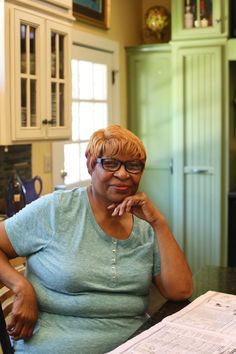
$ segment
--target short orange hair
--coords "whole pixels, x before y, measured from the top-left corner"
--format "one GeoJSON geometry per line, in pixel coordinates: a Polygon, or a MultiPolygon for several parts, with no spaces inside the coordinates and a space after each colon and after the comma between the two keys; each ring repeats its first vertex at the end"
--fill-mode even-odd
{"type": "Polygon", "coordinates": [[[146,161],[146,151],[144,146],[141,140],[134,134],[130,131],[118,125],[111,125],[105,128],[95,131],[90,138],[85,154],[87,161],[87,165],[89,173],[94,168],[96,159],[99,157],[112,157],[116,158],[122,155],[127,155],[131,160],[134,159],[140,160],[145,163],[146,161]]]}

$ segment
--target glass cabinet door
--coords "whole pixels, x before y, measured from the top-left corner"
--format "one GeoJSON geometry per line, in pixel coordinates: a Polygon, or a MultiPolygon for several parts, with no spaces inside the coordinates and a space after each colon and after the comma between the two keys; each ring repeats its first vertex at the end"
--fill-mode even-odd
{"type": "Polygon", "coordinates": [[[227,18],[228,8],[227,1],[215,0],[182,0],[178,1],[172,1],[172,39],[200,38],[213,37],[226,36],[228,31],[228,16],[227,18]]]}
{"type": "Polygon", "coordinates": [[[23,11],[15,9],[14,14],[14,30],[11,35],[12,43],[12,53],[14,74],[12,76],[13,97],[12,112],[12,132],[13,140],[27,140],[51,138],[69,138],[71,130],[70,125],[70,106],[71,88],[69,84],[70,74],[70,27],[62,23],[50,21],[46,18],[23,11]]]}
{"type": "Polygon", "coordinates": [[[11,105],[12,115],[12,135],[14,140],[20,140],[42,138],[45,133],[42,129],[42,118],[44,115],[43,98],[42,93],[45,91],[42,86],[45,76],[45,69],[43,63],[44,40],[45,32],[44,30],[45,22],[43,18],[28,13],[17,9],[14,9],[14,30],[11,34],[11,51],[13,60],[12,65],[13,70],[12,89],[13,104],[11,105]]]}
{"type": "Polygon", "coordinates": [[[213,16],[212,7],[212,0],[186,0],[184,9],[183,14],[183,26],[185,29],[194,28],[204,28],[211,27],[212,25],[212,14],[213,16]]]}
{"type": "Polygon", "coordinates": [[[64,44],[65,40],[65,35],[58,33],[54,31],[51,31],[51,67],[50,71],[51,75],[51,119],[50,123],[54,126],[58,126],[63,127],[65,124],[65,99],[64,95],[65,85],[65,67],[64,62],[65,52],[64,54],[65,48],[64,44]]]}
{"type": "Polygon", "coordinates": [[[47,82],[49,83],[47,87],[48,105],[47,130],[48,136],[55,137],[56,134],[70,135],[69,130],[70,103],[71,91],[71,87],[69,87],[70,69],[70,54],[69,41],[70,43],[68,28],[62,24],[55,23],[48,21],[47,24],[47,37],[48,59],[49,66],[47,72],[48,78],[47,82]],[[57,129],[57,133],[55,133],[56,127],[57,129]]]}
{"type": "Polygon", "coordinates": [[[20,94],[21,98],[20,123],[21,127],[36,127],[37,123],[36,119],[37,115],[37,108],[36,95],[38,83],[37,77],[36,66],[36,52],[37,28],[33,26],[22,21],[20,25],[20,94]]]}

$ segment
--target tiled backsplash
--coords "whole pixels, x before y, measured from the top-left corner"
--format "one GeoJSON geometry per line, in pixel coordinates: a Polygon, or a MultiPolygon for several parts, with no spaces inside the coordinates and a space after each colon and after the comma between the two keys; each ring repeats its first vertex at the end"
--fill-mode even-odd
{"type": "Polygon", "coordinates": [[[31,144],[25,145],[13,145],[6,147],[0,145],[0,199],[5,199],[6,191],[9,179],[15,169],[19,174],[19,175],[25,179],[31,179],[32,175],[31,152],[31,144]]]}

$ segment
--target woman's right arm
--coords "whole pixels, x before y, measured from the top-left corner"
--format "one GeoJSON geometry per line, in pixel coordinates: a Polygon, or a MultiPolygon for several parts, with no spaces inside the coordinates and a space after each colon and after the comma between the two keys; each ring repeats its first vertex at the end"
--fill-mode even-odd
{"type": "Polygon", "coordinates": [[[0,224],[0,281],[13,291],[15,295],[12,311],[11,318],[7,326],[9,334],[16,340],[24,338],[28,338],[32,336],[33,330],[38,317],[38,311],[36,295],[33,287],[29,281],[22,275],[10,264],[9,260],[18,256],[13,248],[11,243],[5,230],[4,224],[2,221],[0,224]]]}

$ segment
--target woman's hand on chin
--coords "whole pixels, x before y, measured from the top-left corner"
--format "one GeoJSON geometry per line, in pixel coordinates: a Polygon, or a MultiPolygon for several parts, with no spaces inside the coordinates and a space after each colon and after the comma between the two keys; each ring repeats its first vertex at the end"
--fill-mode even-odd
{"type": "Polygon", "coordinates": [[[125,213],[131,213],[137,217],[146,221],[152,225],[153,224],[165,218],[162,215],[154,205],[147,197],[144,193],[140,192],[125,198],[122,202],[118,204],[114,203],[108,206],[108,210],[112,211],[112,216],[121,216],[125,213]]]}

